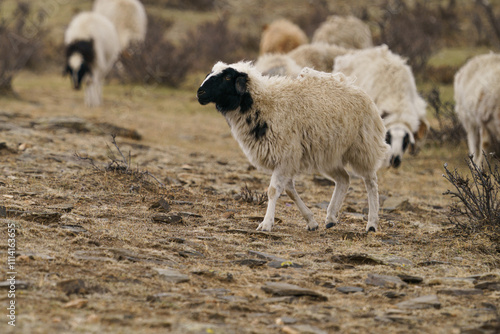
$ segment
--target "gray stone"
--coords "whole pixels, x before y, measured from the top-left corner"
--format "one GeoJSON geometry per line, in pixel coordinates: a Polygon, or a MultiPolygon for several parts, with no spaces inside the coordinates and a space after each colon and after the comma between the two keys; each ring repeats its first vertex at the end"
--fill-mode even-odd
{"type": "Polygon", "coordinates": [[[441,303],[439,301],[438,297],[435,295],[425,295],[427,296],[422,296],[417,298],[411,299],[401,302],[396,305],[398,308],[405,309],[421,309],[434,308],[438,309],[441,307],[441,303]]]}
{"type": "Polygon", "coordinates": [[[416,276],[409,275],[405,274],[398,274],[398,277],[403,281],[409,284],[418,284],[423,282],[423,278],[416,276]]]}
{"type": "Polygon", "coordinates": [[[154,268],[162,279],[169,282],[178,283],[188,282],[190,280],[189,276],[183,274],[175,270],[167,268],[168,269],[158,268],[154,268]]]}
{"type": "Polygon", "coordinates": [[[275,296],[308,296],[322,300],[327,300],[327,297],[318,292],[308,289],[300,287],[296,285],[286,283],[272,282],[266,282],[262,289],[266,292],[271,294],[275,296]]]}
{"type": "Polygon", "coordinates": [[[483,291],[479,289],[442,289],[437,291],[438,294],[441,294],[455,296],[461,296],[478,295],[482,295],[483,291]]]}
{"type": "Polygon", "coordinates": [[[291,326],[291,329],[300,334],[328,334],[327,332],[320,329],[316,327],[309,325],[294,325],[296,326],[291,326]]]}
{"type": "Polygon", "coordinates": [[[500,291],[500,282],[496,281],[489,281],[487,282],[483,282],[475,285],[475,288],[478,289],[489,290],[500,291]]]}
{"type": "Polygon", "coordinates": [[[341,287],[337,287],[336,290],[342,293],[346,294],[359,292],[363,292],[365,290],[361,287],[345,286],[341,287]]]}
{"type": "Polygon", "coordinates": [[[383,287],[393,289],[399,288],[408,286],[407,285],[407,283],[403,282],[399,277],[383,275],[373,274],[369,273],[367,278],[365,282],[366,284],[371,285],[383,287]]]}

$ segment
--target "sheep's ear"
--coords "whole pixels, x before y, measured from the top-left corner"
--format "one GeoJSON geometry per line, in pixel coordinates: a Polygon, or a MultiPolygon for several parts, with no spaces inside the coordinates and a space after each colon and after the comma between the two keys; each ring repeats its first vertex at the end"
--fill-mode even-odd
{"type": "Polygon", "coordinates": [[[426,137],[428,130],[428,125],[425,121],[421,120],[420,119],[419,129],[414,134],[415,140],[418,141],[423,139],[426,137]]]}
{"type": "Polygon", "coordinates": [[[235,82],[235,86],[236,90],[239,95],[242,95],[247,92],[247,77],[242,75],[237,77],[235,82]]]}

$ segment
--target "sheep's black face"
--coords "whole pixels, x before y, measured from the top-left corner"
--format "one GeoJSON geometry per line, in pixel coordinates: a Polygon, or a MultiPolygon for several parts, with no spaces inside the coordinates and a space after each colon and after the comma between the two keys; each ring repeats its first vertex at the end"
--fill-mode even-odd
{"type": "Polygon", "coordinates": [[[94,61],[95,56],[93,44],[93,40],[88,41],[76,41],[68,45],[66,51],[66,62],[65,74],[69,74],[71,77],[73,85],[75,89],[80,89],[83,80],[86,75],[91,75],[91,67],[94,61]]]}
{"type": "Polygon", "coordinates": [[[402,160],[402,156],[409,146],[409,145],[413,145],[413,136],[405,129],[401,127],[390,128],[387,132],[385,140],[391,146],[390,151],[389,159],[389,163],[392,167],[397,168],[401,165],[402,160]]]}
{"type": "Polygon", "coordinates": [[[244,113],[250,109],[253,103],[253,101],[247,90],[248,75],[245,73],[239,72],[232,68],[226,68],[218,73],[210,73],[197,91],[197,97],[200,104],[205,105],[212,102],[216,104],[216,108],[223,114],[240,108],[240,112],[244,113]]]}

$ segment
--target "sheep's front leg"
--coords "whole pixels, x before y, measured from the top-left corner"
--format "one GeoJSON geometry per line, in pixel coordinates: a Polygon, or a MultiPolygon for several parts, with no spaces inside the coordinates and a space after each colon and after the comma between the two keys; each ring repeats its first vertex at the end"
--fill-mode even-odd
{"type": "Polygon", "coordinates": [[[364,181],[368,196],[369,211],[368,216],[368,222],[366,228],[366,232],[376,232],[378,229],[378,221],[379,201],[379,197],[377,179],[376,172],[366,177],[364,177],[364,181]]]}
{"type": "Polygon", "coordinates": [[[285,190],[287,194],[295,203],[306,221],[307,225],[307,230],[313,231],[318,229],[318,224],[315,220],[312,212],[305,204],[301,199],[295,188],[295,185],[293,179],[290,179],[286,184],[285,190]]]}
{"type": "Polygon", "coordinates": [[[334,226],[338,223],[337,217],[340,209],[344,200],[346,194],[350,183],[350,179],[348,174],[345,169],[341,169],[327,174],[335,180],[335,188],[333,193],[332,198],[327,209],[327,215],[325,223],[325,227],[328,229],[334,226]]]}
{"type": "Polygon", "coordinates": [[[270,185],[268,189],[268,205],[266,213],[264,219],[257,228],[257,230],[267,231],[271,231],[274,223],[275,209],[277,200],[280,196],[284,189],[286,183],[284,177],[275,172],[272,175],[270,185]]]}

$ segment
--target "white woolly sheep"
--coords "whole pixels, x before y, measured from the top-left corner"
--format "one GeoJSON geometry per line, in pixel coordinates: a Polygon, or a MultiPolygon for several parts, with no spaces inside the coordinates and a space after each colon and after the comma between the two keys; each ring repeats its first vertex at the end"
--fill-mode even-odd
{"type": "Polygon", "coordinates": [[[287,53],[300,45],[308,43],[308,39],[306,35],[300,27],[286,19],[281,19],[264,26],[261,38],[260,47],[260,54],[271,53],[287,53]]]}
{"type": "Polygon", "coordinates": [[[145,10],[141,2],[137,0],[95,0],[93,7],[93,11],[101,14],[107,17],[114,25],[118,34],[121,48],[123,50],[130,46],[131,43],[138,42],[143,42],[145,38],[147,27],[147,18],[145,10]]]}
{"type": "Polygon", "coordinates": [[[301,80],[276,76],[272,77],[264,76],[249,62],[241,62],[229,65],[218,61],[197,91],[198,102],[203,105],[213,102],[229,124],[233,135],[251,163],[259,168],[273,172],[268,190],[268,205],[266,215],[257,230],[270,231],[273,227],[276,203],[283,190],[295,202],[307,223],[307,230],[315,230],[319,227],[311,211],[300,198],[294,186],[294,177],[303,172],[318,172],[335,181],[336,185],[327,213],[325,227],[330,228],[339,222],[337,216],[349,186],[349,176],[345,168],[348,163],[355,172],[363,178],[367,189],[369,208],[367,231],[376,231],[378,227],[378,189],[376,172],[385,157],[387,145],[384,141],[385,129],[374,103],[364,91],[346,82],[329,78],[306,77],[301,80]]]}
{"type": "Polygon", "coordinates": [[[260,71],[263,75],[274,76],[286,76],[295,77],[300,73],[301,67],[289,56],[285,54],[272,54],[268,53],[260,56],[255,63],[256,69],[260,71]]]}
{"type": "Polygon", "coordinates": [[[333,15],[328,17],[326,21],[322,23],[314,33],[312,40],[313,43],[321,42],[340,46],[346,48],[360,49],[372,47],[373,45],[371,32],[368,25],[359,19],[353,16],[345,16],[347,17],[333,15]]]}
{"type": "Polygon", "coordinates": [[[335,59],[334,72],[341,72],[348,76],[356,77],[356,85],[362,88],[376,103],[387,130],[386,141],[391,145],[391,151],[387,158],[387,164],[397,168],[401,163],[403,154],[409,146],[411,154],[415,152],[415,144],[422,142],[426,135],[429,126],[426,117],[426,102],[419,96],[411,69],[403,58],[391,52],[386,45],[373,48],[353,51],[335,59]]]}
{"type": "Polygon", "coordinates": [[[480,55],[475,57],[470,60],[456,73],[454,81],[454,94],[456,103],[455,110],[461,122],[467,133],[467,138],[469,153],[473,155],[474,162],[481,167],[483,156],[483,151],[485,154],[494,153],[500,157],[500,86],[499,82],[500,74],[500,54],[489,53],[491,54],[480,55]]]}
{"type": "Polygon", "coordinates": [[[100,14],[93,12],[83,12],[76,15],[70,23],[65,33],[64,40],[66,48],[66,73],[70,74],[75,89],[80,89],[82,83],[85,83],[85,104],[90,107],[95,107],[101,105],[102,95],[102,86],[105,77],[112,67],[118,57],[120,51],[120,47],[117,33],[115,28],[111,22],[107,18],[100,14]]]}
{"type": "Polygon", "coordinates": [[[319,71],[330,72],[333,68],[335,57],[348,53],[348,49],[336,45],[332,45],[325,43],[314,43],[310,44],[304,44],[289,52],[287,55],[296,62],[296,64],[303,68],[308,67],[313,68],[319,71]]]}

